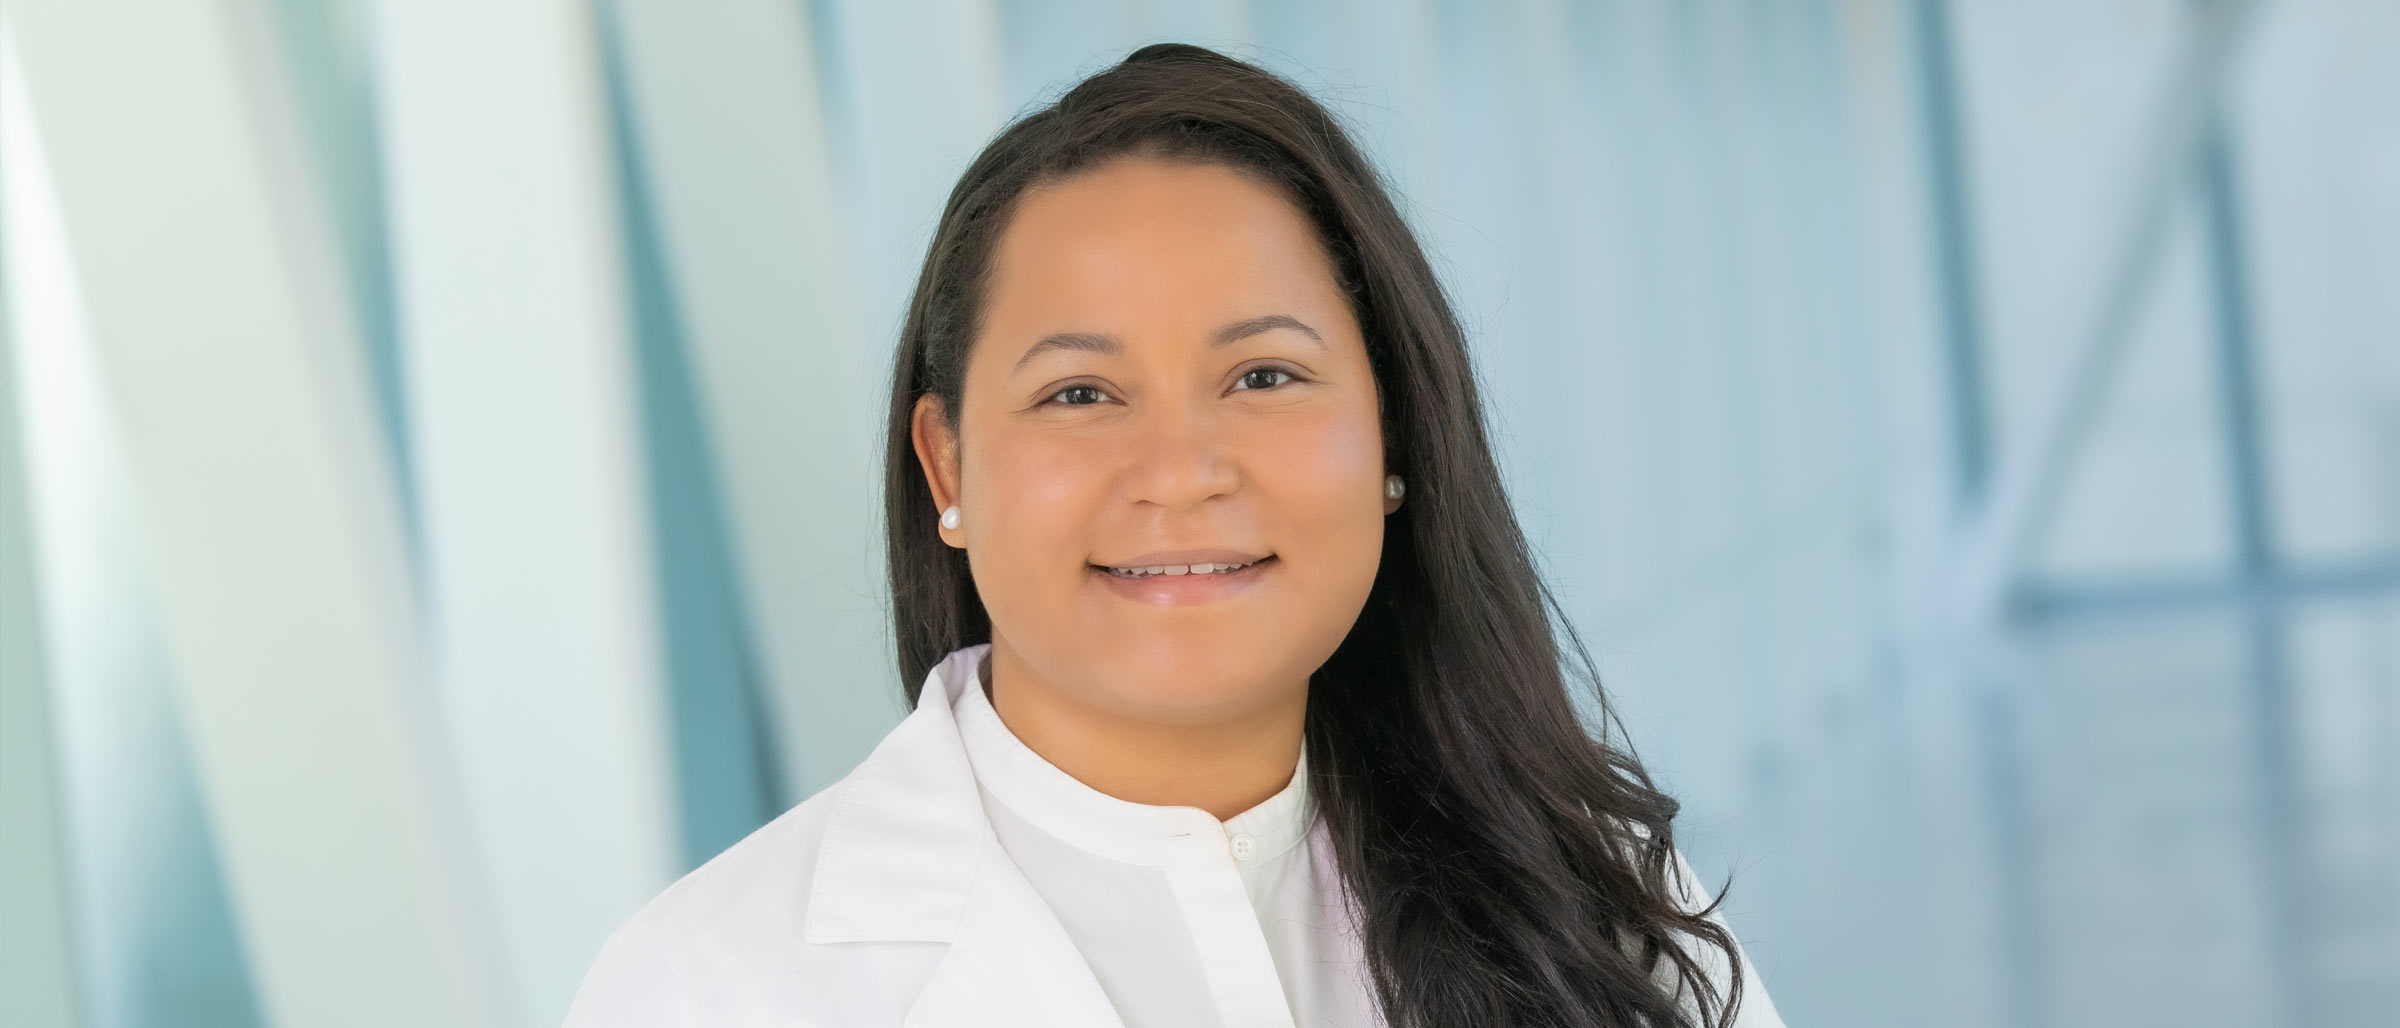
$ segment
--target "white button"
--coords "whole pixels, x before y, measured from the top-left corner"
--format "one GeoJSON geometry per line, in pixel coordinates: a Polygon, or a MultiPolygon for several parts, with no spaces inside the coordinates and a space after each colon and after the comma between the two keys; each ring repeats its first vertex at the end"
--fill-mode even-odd
{"type": "Polygon", "coordinates": [[[1246,860],[1254,854],[1256,847],[1253,837],[1245,833],[1237,833],[1231,837],[1230,842],[1231,853],[1237,860],[1246,860]]]}

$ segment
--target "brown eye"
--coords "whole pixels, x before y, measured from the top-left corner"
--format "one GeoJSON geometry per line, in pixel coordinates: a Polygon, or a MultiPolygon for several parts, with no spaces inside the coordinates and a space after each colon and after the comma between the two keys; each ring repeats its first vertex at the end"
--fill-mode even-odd
{"type": "Polygon", "coordinates": [[[1051,395],[1051,401],[1065,405],[1089,405],[1100,403],[1107,396],[1096,387],[1087,384],[1071,386],[1051,395]],[[1085,397],[1078,399],[1062,399],[1069,397],[1085,397]]]}
{"type": "Polygon", "coordinates": [[[1278,368],[1268,367],[1260,367],[1252,370],[1244,374],[1239,381],[1247,388],[1256,389],[1271,389],[1294,377],[1288,372],[1278,368]],[[1270,376],[1281,376],[1281,379],[1275,379],[1270,376]]]}

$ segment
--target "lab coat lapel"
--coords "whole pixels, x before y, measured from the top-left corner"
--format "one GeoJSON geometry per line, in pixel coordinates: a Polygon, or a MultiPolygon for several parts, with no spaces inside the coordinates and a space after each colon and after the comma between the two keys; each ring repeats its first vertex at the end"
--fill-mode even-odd
{"type": "Polygon", "coordinates": [[[904,1018],[908,1028],[966,1028],[970,1026],[1041,1026],[1045,1028],[1124,1028],[1110,1001],[1052,910],[1002,848],[986,813],[950,707],[990,644],[954,652],[928,675],[915,710],[847,777],[820,849],[803,930],[808,942],[940,941],[950,945],[904,1018]]]}
{"type": "Polygon", "coordinates": [[[907,1028],[962,1028],[988,1026],[1083,1028],[1123,1028],[1122,1022],[1079,951],[1054,914],[993,837],[984,849],[957,938],[906,1019],[907,1028]]]}

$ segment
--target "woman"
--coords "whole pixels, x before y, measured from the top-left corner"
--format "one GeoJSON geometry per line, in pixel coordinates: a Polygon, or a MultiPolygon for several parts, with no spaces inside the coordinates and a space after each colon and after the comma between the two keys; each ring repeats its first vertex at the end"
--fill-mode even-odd
{"type": "Polygon", "coordinates": [[[913,711],[855,770],[668,889],[607,941],[568,1020],[573,1025],[1023,1025],[1780,1026],[1734,940],[1673,847],[1673,801],[1625,750],[1594,739],[1568,695],[1567,657],[1597,694],[1589,657],[1552,634],[1554,601],[1537,575],[1489,450],[1464,337],[1428,263],[1370,166],[1322,107],[1270,72],[1196,46],[1146,46],[1001,133],[965,171],[939,222],[901,337],[887,430],[887,532],[898,654],[913,711]]]}

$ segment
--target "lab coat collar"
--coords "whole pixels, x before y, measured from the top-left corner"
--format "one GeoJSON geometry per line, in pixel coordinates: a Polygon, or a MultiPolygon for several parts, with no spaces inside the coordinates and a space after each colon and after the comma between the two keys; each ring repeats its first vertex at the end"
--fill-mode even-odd
{"type": "Polygon", "coordinates": [[[804,938],[811,943],[854,941],[955,940],[979,864],[984,860],[1006,860],[997,850],[952,714],[958,687],[973,676],[956,672],[972,667],[989,643],[952,652],[927,675],[915,707],[845,779],[823,837],[806,910],[804,938]]]}
{"type": "Polygon", "coordinates": [[[807,942],[944,941],[950,947],[905,1018],[909,1028],[955,1028],[1009,1024],[1122,1028],[1121,1020],[1059,920],[1004,851],[988,822],[951,708],[991,645],[987,643],[953,651],[928,674],[914,710],[846,777],[821,844],[804,920],[803,936],[807,942]]]}

